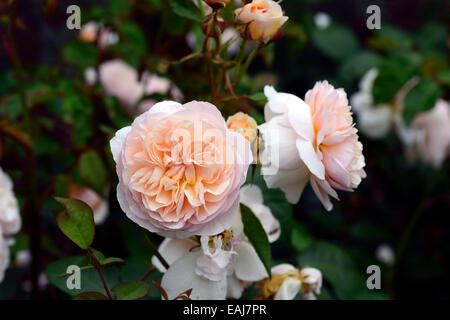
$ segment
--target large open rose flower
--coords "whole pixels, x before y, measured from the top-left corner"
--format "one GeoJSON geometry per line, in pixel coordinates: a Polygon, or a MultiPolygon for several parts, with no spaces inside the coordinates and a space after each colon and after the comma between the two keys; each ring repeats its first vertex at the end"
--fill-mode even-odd
{"type": "Polygon", "coordinates": [[[281,7],[277,2],[270,0],[255,0],[243,7],[236,10],[236,16],[239,21],[246,24],[245,30],[248,27],[250,38],[254,40],[263,40],[274,36],[278,30],[288,19],[288,17],[284,16],[281,7]]]}
{"type": "Polygon", "coordinates": [[[338,199],[337,192],[333,189],[351,191],[358,186],[362,178],[366,175],[363,169],[365,165],[362,149],[362,145],[358,140],[357,130],[354,126],[346,94],[342,89],[336,89],[327,82],[317,82],[313,89],[306,92],[305,101],[294,95],[276,92],[273,87],[266,86],[265,91],[268,101],[265,107],[265,118],[267,122],[260,126],[263,142],[261,157],[263,164],[262,173],[267,184],[271,188],[279,188],[283,190],[289,202],[296,203],[299,199],[305,186],[309,180],[314,191],[324,206],[328,211],[332,209],[332,204],[328,196],[338,199]]]}
{"type": "Polygon", "coordinates": [[[154,105],[151,109],[135,119],[132,125],[119,130],[111,141],[111,150],[116,162],[119,183],[117,189],[118,200],[122,209],[131,220],[152,232],[156,232],[168,236],[186,237],[192,234],[201,235],[216,235],[232,225],[238,211],[239,201],[239,188],[245,181],[247,171],[252,159],[249,143],[240,134],[230,131],[217,108],[210,103],[193,101],[183,105],[169,100],[154,105]]]}

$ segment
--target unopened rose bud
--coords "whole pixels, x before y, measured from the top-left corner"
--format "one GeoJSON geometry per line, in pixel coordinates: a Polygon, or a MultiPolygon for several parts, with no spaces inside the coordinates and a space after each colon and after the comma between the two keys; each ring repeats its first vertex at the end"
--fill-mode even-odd
{"type": "Polygon", "coordinates": [[[209,5],[209,6],[215,10],[219,10],[225,7],[231,0],[204,0],[205,3],[209,5]]]}
{"type": "Polygon", "coordinates": [[[244,24],[241,28],[241,32],[244,39],[249,38],[253,40],[265,40],[274,36],[282,25],[288,20],[288,17],[284,16],[280,5],[272,0],[254,0],[254,1],[235,11],[238,21],[244,24]]]}
{"type": "Polygon", "coordinates": [[[245,139],[249,141],[254,159],[257,154],[258,143],[257,130],[257,122],[251,117],[249,115],[242,112],[239,112],[227,118],[227,127],[232,131],[234,131],[242,135],[245,139]]]}

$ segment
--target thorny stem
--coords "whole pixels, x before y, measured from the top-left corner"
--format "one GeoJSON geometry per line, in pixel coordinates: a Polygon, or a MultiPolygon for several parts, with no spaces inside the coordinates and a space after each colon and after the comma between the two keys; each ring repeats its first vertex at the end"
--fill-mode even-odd
{"type": "Polygon", "coordinates": [[[247,41],[245,39],[241,41],[240,49],[238,54],[236,58],[236,66],[234,74],[234,76],[236,79],[239,73],[242,62],[245,56],[245,52],[247,41]]]}
{"type": "Polygon", "coordinates": [[[102,282],[104,288],[109,300],[112,300],[112,297],[105,280],[101,271],[101,268],[98,261],[95,256],[89,248],[87,251],[90,256],[91,256],[94,266],[98,273],[102,282]]]}

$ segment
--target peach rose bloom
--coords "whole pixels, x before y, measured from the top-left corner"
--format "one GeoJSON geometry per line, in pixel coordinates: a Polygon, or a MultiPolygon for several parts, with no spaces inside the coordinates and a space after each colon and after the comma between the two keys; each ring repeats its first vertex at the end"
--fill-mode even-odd
{"type": "Polygon", "coordinates": [[[111,141],[111,149],[116,165],[119,182],[117,189],[117,195],[121,208],[131,220],[152,232],[156,232],[166,236],[186,237],[192,235],[210,235],[217,234],[230,227],[233,223],[239,208],[239,188],[245,182],[248,166],[253,161],[249,144],[241,135],[228,130],[219,110],[210,103],[193,101],[183,105],[172,101],[156,103],[152,108],[135,119],[132,125],[119,130],[111,141]]]}
{"type": "Polygon", "coordinates": [[[362,153],[362,145],[358,140],[357,130],[354,126],[346,94],[342,89],[336,89],[326,81],[317,82],[313,89],[306,92],[305,101],[292,94],[276,92],[273,87],[266,86],[265,91],[268,101],[265,107],[265,118],[267,122],[259,127],[262,134],[263,143],[261,155],[263,163],[262,173],[269,188],[279,188],[283,190],[288,201],[292,203],[297,203],[308,180],[316,194],[328,212],[333,206],[328,196],[338,199],[338,195],[334,189],[351,191],[358,186],[361,181],[366,175],[363,169],[365,165],[364,157],[362,153]]]}
{"type": "Polygon", "coordinates": [[[261,40],[269,38],[275,35],[278,30],[288,19],[288,17],[284,16],[281,7],[277,2],[270,0],[254,0],[254,1],[235,11],[236,16],[239,21],[245,24],[247,24],[251,39],[256,40],[261,40]]]}

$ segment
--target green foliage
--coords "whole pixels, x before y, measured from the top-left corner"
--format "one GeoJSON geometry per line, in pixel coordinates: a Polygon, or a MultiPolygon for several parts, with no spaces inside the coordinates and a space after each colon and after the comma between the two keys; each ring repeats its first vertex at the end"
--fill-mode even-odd
{"type": "Polygon", "coordinates": [[[271,249],[269,241],[266,233],[261,224],[259,220],[253,213],[249,208],[241,204],[241,211],[242,219],[244,226],[244,232],[255,249],[256,252],[261,260],[270,277],[271,274],[271,267],[272,261],[271,249]]]}
{"type": "Polygon", "coordinates": [[[92,150],[82,154],[79,159],[77,168],[80,176],[84,183],[101,195],[104,193],[104,189],[108,178],[108,173],[104,165],[103,161],[97,152],[92,150]]]}
{"type": "Polygon", "coordinates": [[[89,67],[93,67],[97,65],[98,61],[98,53],[96,48],[94,44],[88,43],[83,43],[78,41],[70,42],[63,47],[62,56],[63,60],[68,64],[79,68],[83,70],[89,67]]]}
{"type": "Polygon", "coordinates": [[[298,265],[302,267],[313,267],[319,269],[326,280],[331,283],[338,297],[342,299],[353,299],[357,293],[364,288],[365,282],[362,276],[362,272],[359,271],[355,263],[349,254],[344,250],[338,246],[327,242],[314,242],[305,250],[298,255],[297,260],[298,265]]]}
{"type": "Polygon", "coordinates": [[[324,54],[336,60],[345,58],[352,55],[358,50],[359,46],[358,42],[353,32],[348,28],[344,26],[340,25],[332,25],[327,28],[321,29],[316,28],[312,30],[311,39],[318,49],[324,54]]]}
{"type": "Polygon", "coordinates": [[[91,244],[94,238],[95,228],[92,209],[82,201],[77,200],[60,198],[56,197],[56,201],[63,205],[65,209],[57,215],[57,220],[58,226],[65,235],[82,249],[87,249],[91,244]]]}
{"type": "Polygon", "coordinates": [[[403,113],[403,117],[406,123],[409,124],[417,113],[424,112],[433,108],[437,99],[441,96],[442,92],[438,85],[431,80],[425,78],[420,81],[420,83],[409,91],[405,98],[405,108],[403,113]]]}
{"type": "Polygon", "coordinates": [[[117,25],[118,31],[120,35],[120,43],[110,47],[111,50],[122,57],[126,61],[135,68],[139,67],[141,60],[148,54],[148,50],[147,41],[146,37],[139,25],[134,22],[130,21],[121,21],[121,23],[117,25]]]}
{"type": "Polygon", "coordinates": [[[115,286],[112,290],[116,295],[116,300],[136,300],[145,297],[148,293],[150,287],[148,283],[140,281],[133,281],[131,282],[127,282],[121,283],[115,286]]]}
{"type": "Polygon", "coordinates": [[[170,6],[175,13],[180,16],[190,20],[199,21],[203,18],[203,16],[200,9],[191,1],[179,0],[169,0],[169,2],[170,6]]]}
{"type": "Polygon", "coordinates": [[[307,248],[314,241],[313,237],[309,234],[305,227],[299,223],[295,221],[294,220],[293,224],[291,236],[291,244],[293,248],[299,252],[301,252],[307,248]]]}
{"type": "Polygon", "coordinates": [[[393,100],[396,94],[400,89],[408,81],[419,71],[421,60],[421,58],[418,54],[406,53],[394,54],[385,59],[382,63],[379,69],[379,73],[374,83],[373,90],[374,104],[389,102],[393,100]]]}

